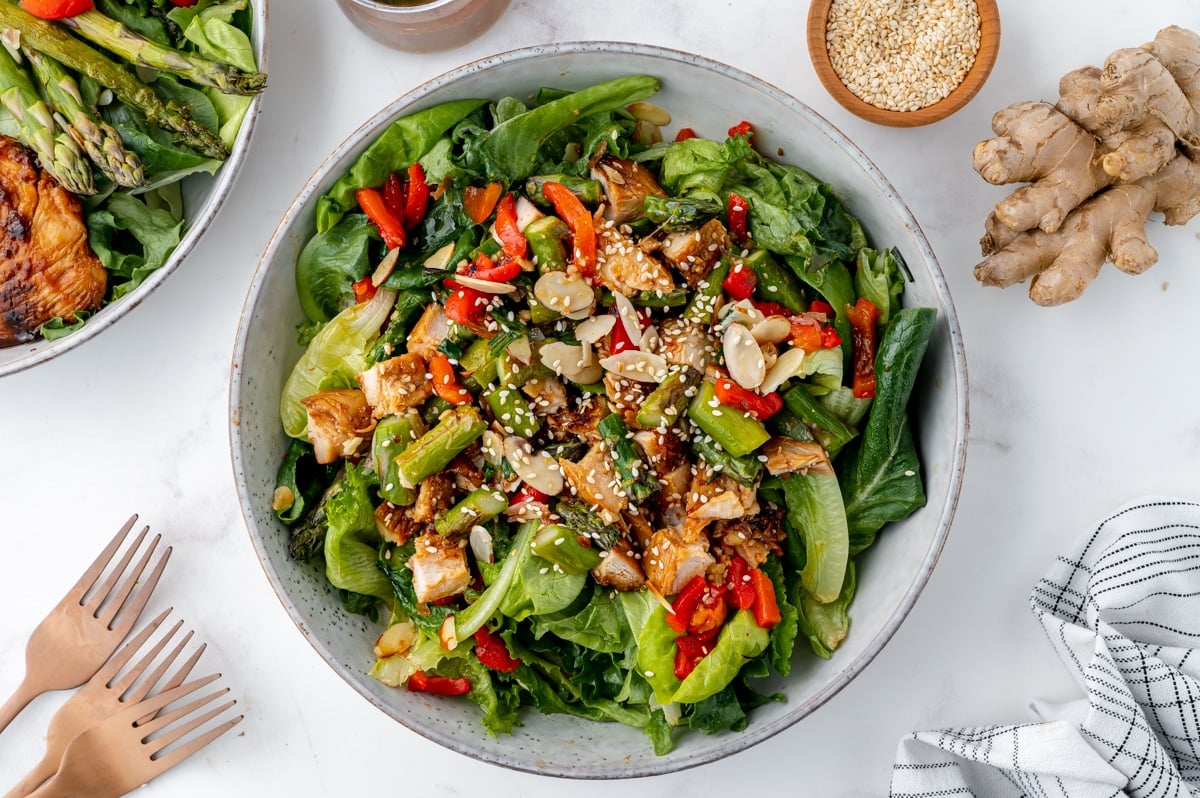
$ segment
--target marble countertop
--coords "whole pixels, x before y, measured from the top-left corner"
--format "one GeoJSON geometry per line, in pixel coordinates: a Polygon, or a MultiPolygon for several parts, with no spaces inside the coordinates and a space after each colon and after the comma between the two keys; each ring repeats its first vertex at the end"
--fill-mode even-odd
{"type": "MultiPolygon", "coordinates": [[[[1108,267],[1079,302],[1052,310],[1031,305],[1022,289],[984,289],[972,278],[984,217],[1003,191],[985,184],[971,169],[972,145],[988,136],[991,112],[1017,100],[1055,98],[1061,74],[1148,39],[1165,24],[1196,25],[1193,0],[1068,2],[1002,3],[1003,41],[992,77],[972,103],[946,121],[910,131],[877,127],[843,111],[820,87],[804,49],[805,4],[755,0],[612,0],[583,10],[577,0],[516,0],[496,28],[462,49],[430,55],[400,54],[368,40],[327,0],[276,0],[270,7],[270,85],[245,171],[211,230],[177,273],[113,329],[58,359],[0,381],[0,526],[5,544],[0,564],[0,694],[16,688],[26,636],[113,532],[135,510],[176,548],[152,608],[173,605],[209,643],[208,668],[224,671],[247,717],[239,729],[138,794],[149,796],[359,795],[363,794],[553,796],[610,794],[612,783],[565,783],[481,764],[430,743],[370,706],[327,667],[291,623],[256,562],[237,503],[228,450],[227,396],[231,350],[247,286],[271,232],[309,174],[345,137],[396,95],[460,63],[513,47],[581,39],[641,41],[698,52],[756,74],[811,105],[860,146],[905,197],[942,263],[962,324],[969,364],[971,427],[967,467],[957,516],[940,562],[907,621],[873,663],[838,695],[791,729],[727,760],[672,775],[620,783],[627,798],[709,794],[790,785],[794,793],[829,796],[884,794],[897,741],[910,730],[1028,720],[1030,698],[1065,699],[1077,694],[1028,609],[1028,592],[1056,554],[1110,509],[1147,492],[1200,499],[1200,370],[1193,347],[1196,297],[1200,297],[1200,222],[1182,228],[1150,227],[1161,262],[1142,277],[1128,277],[1108,267]]],[[[38,698],[0,739],[0,787],[5,788],[38,759],[46,724],[64,696],[38,698]]]]}

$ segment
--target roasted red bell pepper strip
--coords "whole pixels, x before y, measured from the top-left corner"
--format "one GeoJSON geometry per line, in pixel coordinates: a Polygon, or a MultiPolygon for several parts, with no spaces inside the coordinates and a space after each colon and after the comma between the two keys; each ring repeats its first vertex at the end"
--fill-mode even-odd
{"type": "Polygon", "coordinates": [[[728,129],[727,134],[729,137],[746,136],[753,136],[754,130],[750,122],[744,120],[728,129]]]}
{"type": "Polygon", "coordinates": [[[730,234],[736,243],[743,244],[748,240],[748,221],[749,203],[744,197],[732,192],[728,197],[727,210],[730,234]]]}
{"type": "Polygon", "coordinates": [[[447,696],[460,696],[469,693],[471,686],[469,680],[465,678],[453,678],[434,675],[430,676],[421,671],[417,671],[410,676],[407,683],[407,689],[411,692],[426,692],[431,694],[447,696]]]}
{"type": "Polygon", "coordinates": [[[389,211],[404,225],[405,219],[404,213],[405,201],[405,187],[398,174],[392,173],[385,181],[382,190],[384,202],[389,211]]]}
{"type": "Polygon", "coordinates": [[[458,383],[456,375],[448,357],[442,353],[432,358],[429,362],[430,371],[434,392],[441,398],[452,405],[461,405],[471,403],[472,395],[458,383]]]}
{"type": "Polygon", "coordinates": [[[451,288],[451,292],[445,302],[445,312],[448,319],[475,332],[481,329],[490,309],[492,299],[490,295],[459,285],[451,280],[447,280],[444,284],[451,288]]]}
{"type": "Polygon", "coordinates": [[[674,667],[674,675],[682,681],[694,670],[699,661],[705,657],[711,651],[713,642],[717,635],[718,629],[705,634],[689,634],[678,637],[675,641],[677,648],[674,667]]]}
{"type": "Polygon", "coordinates": [[[520,262],[513,260],[503,260],[498,264],[486,255],[480,254],[473,263],[460,273],[464,275],[491,282],[505,283],[520,275],[521,269],[520,262]]]}
{"type": "Polygon", "coordinates": [[[698,605],[707,588],[707,584],[703,576],[697,575],[688,582],[675,598],[672,604],[673,612],[667,613],[666,618],[668,625],[677,632],[685,632],[698,605]]]}
{"type": "Polygon", "coordinates": [[[827,349],[840,346],[842,342],[842,338],[835,328],[831,326],[822,327],[821,348],[827,349]]]}
{"type": "Polygon", "coordinates": [[[674,139],[675,142],[679,142],[694,138],[697,136],[696,132],[690,127],[684,127],[678,131],[674,139]]]}
{"type": "Polygon", "coordinates": [[[541,186],[543,194],[553,205],[558,216],[565,222],[572,232],[573,244],[573,263],[582,275],[589,278],[594,276],[597,247],[597,238],[592,216],[575,194],[560,183],[548,181],[541,186]]]}
{"type": "Polygon", "coordinates": [[[518,228],[515,201],[511,192],[504,195],[498,204],[496,216],[496,233],[501,242],[504,255],[510,258],[517,258],[524,257],[527,251],[528,243],[524,235],[518,228]]]}
{"type": "Polygon", "coordinates": [[[619,314],[614,305],[613,313],[616,317],[616,321],[610,334],[610,354],[615,355],[628,350],[634,350],[639,349],[638,343],[631,339],[619,314]]]}
{"type": "Polygon", "coordinates": [[[521,665],[521,660],[511,656],[502,638],[481,627],[474,635],[475,644],[474,651],[477,658],[484,666],[490,669],[502,672],[512,672],[521,665]]]}
{"type": "Polygon", "coordinates": [[[746,389],[729,379],[722,378],[717,380],[714,386],[714,393],[718,401],[722,404],[740,411],[749,413],[760,420],[766,420],[780,411],[783,406],[783,400],[777,392],[772,392],[762,395],[746,389]]]}
{"type": "Polygon", "coordinates": [[[748,609],[753,605],[755,598],[755,593],[749,574],[749,566],[745,559],[735,554],[728,565],[725,597],[728,603],[735,609],[748,609]]]}
{"type": "Polygon", "coordinates": [[[757,276],[754,272],[739,261],[732,268],[721,284],[726,294],[735,300],[743,300],[750,299],[757,285],[757,276]]]}
{"type": "Polygon", "coordinates": [[[355,282],[352,286],[356,302],[366,302],[373,298],[377,289],[369,275],[355,282]]]}
{"type": "Polygon", "coordinates": [[[175,5],[181,7],[190,7],[195,5],[199,0],[170,0],[175,5]]]}
{"type": "Polygon", "coordinates": [[[785,306],[779,303],[768,301],[752,300],[751,301],[754,307],[766,317],[779,316],[786,317],[790,317],[793,312],[785,306]]]}
{"type": "Polygon", "coordinates": [[[402,222],[388,208],[381,192],[375,189],[366,188],[357,190],[356,198],[360,207],[371,221],[377,226],[386,246],[390,250],[404,247],[406,241],[406,234],[402,222]]]}
{"type": "Polygon", "coordinates": [[[852,387],[852,395],[857,398],[872,398],[875,393],[875,381],[876,325],[880,312],[872,302],[865,298],[859,298],[855,306],[847,306],[847,317],[853,330],[854,372],[852,387]]]}
{"type": "Polygon", "coordinates": [[[824,314],[828,320],[832,320],[835,314],[832,306],[823,300],[819,299],[813,299],[809,305],[808,312],[824,314]]]}
{"type": "Polygon", "coordinates": [[[503,191],[502,185],[497,182],[489,184],[485,189],[472,186],[465,188],[463,196],[463,206],[466,214],[475,224],[483,224],[491,215],[503,191]]]}
{"type": "Polygon", "coordinates": [[[510,503],[510,507],[524,502],[531,501],[542,503],[546,503],[549,499],[549,495],[523,482],[521,487],[514,496],[514,500],[510,503]]]}
{"type": "Polygon", "coordinates": [[[24,10],[36,17],[47,20],[54,20],[68,18],[94,8],[93,0],[21,0],[20,5],[24,10]]]}
{"type": "Polygon", "coordinates": [[[754,590],[755,598],[752,608],[756,624],[762,628],[768,629],[779,623],[782,619],[772,581],[761,569],[755,568],[750,571],[751,584],[754,590]]]}
{"type": "Polygon", "coordinates": [[[404,222],[406,229],[411,229],[421,222],[425,217],[430,196],[430,188],[426,181],[426,176],[422,166],[419,162],[414,162],[407,170],[407,182],[404,195],[404,222]]]}

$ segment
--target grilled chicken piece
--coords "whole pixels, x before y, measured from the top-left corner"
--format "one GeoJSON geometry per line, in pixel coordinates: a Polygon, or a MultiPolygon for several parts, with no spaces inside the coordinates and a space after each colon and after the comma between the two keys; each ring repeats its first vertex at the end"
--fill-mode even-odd
{"type": "Polygon", "coordinates": [[[482,452],[479,442],[475,441],[470,446],[451,461],[445,471],[453,477],[455,487],[460,491],[468,493],[483,486],[484,480],[482,472],[479,466],[483,461],[482,452]]]}
{"type": "Polygon", "coordinates": [[[570,440],[581,439],[590,443],[598,442],[602,438],[596,428],[598,423],[607,413],[604,403],[594,396],[590,395],[580,401],[558,413],[545,417],[552,437],[557,440],[570,440]]]}
{"type": "Polygon", "coordinates": [[[724,225],[718,220],[712,219],[696,230],[674,233],[667,236],[661,249],[661,253],[684,278],[688,285],[695,288],[711,273],[722,253],[731,248],[732,241],[724,225]]]}
{"type": "Polygon", "coordinates": [[[676,286],[667,267],[654,255],[642,251],[635,242],[612,222],[597,223],[597,276],[605,287],[629,296],[645,291],[669,292],[676,286]]]}
{"type": "Polygon", "coordinates": [[[411,512],[412,519],[419,523],[431,523],[453,505],[455,484],[451,476],[443,472],[439,472],[428,477],[421,481],[418,487],[417,497],[411,512]]]}
{"type": "Polygon", "coordinates": [[[440,304],[432,303],[425,310],[409,334],[407,347],[409,352],[420,356],[426,363],[439,354],[437,347],[448,337],[450,331],[449,322],[440,304]]]}
{"type": "Polygon", "coordinates": [[[531,379],[522,386],[522,391],[531,399],[530,403],[535,414],[541,416],[549,416],[559,413],[567,408],[568,400],[565,385],[558,377],[548,376],[531,379]]]}
{"type": "Polygon", "coordinates": [[[754,518],[753,525],[745,518],[729,521],[716,521],[709,531],[709,536],[713,542],[718,542],[731,549],[745,560],[752,568],[762,565],[767,559],[769,554],[783,555],[781,545],[785,532],[778,512],[764,512],[754,518]]]}
{"type": "Polygon", "coordinates": [[[466,539],[454,540],[435,534],[426,533],[417,538],[414,553],[407,564],[413,574],[413,586],[417,600],[424,603],[454,596],[464,591],[471,584],[472,578],[468,567],[465,549],[467,543],[466,539]]]}
{"type": "Polygon", "coordinates": [[[713,477],[712,473],[706,469],[697,469],[688,496],[686,515],[688,519],[705,520],[731,520],[754,514],[758,512],[755,487],[741,485],[730,477],[723,475],[713,477]]]}
{"type": "Polygon", "coordinates": [[[408,353],[373,364],[371,368],[357,375],[356,379],[376,419],[395,414],[401,414],[408,409],[420,406],[433,394],[432,384],[426,377],[426,363],[419,355],[408,353]]]}
{"type": "Polygon", "coordinates": [[[799,441],[789,437],[774,437],[763,446],[763,453],[766,457],[765,465],[770,474],[777,475],[795,472],[833,475],[833,469],[827,453],[819,443],[799,441]]]}
{"type": "Polygon", "coordinates": [[[661,487],[651,499],[664,525],[668,527],[678,527],[684,522],[688,488],[692,482],[691,467],[683,441],[671,429],[664,433],[657,430],[635,432],[634,439],[645,453],[661,487]]]}
{"type": "Polygon", "coordinates": [[[403,545],[415,535],[420,533],[425,525],[416,523],[410,516],[406,508],[384,501],[376,508],[374,516],[377,530],[384,540],[397,545],[403,545]]]}
{"type": "Polygon", "coordinates": [[[627,378],[606,370],[603,379],[606,395],[610,409],[621,416],[627,426],[637,428],[636,418],[645,398],[653,388],[651,384],[627,378]]]}
{"type": "Polygon", "coordinates": [[[659,326],[660,348],[659,354],[670,364],[685,365],[702,372],[713,362],[718,345],[715,338],[705,330],[704,326],[694,321],[680,317],[665,319],[659,326]]]}
{"type": "Polygon", "coordinates": [[[617,523],[622,511],[628,507],[628,498],[618,492],[619,484],[617,476],[613,467],[611,457],[601,444],[594,443],[586,455],[576,464],[562,457],[558,461],[566,479],[580,499],[601,516],[602,520],[610,524],[617,523]]]}
{"type": "Polygon", "coordinates": [[[693,533],[672,529],[663,529],[654,534],[642,555],[647,581],[664,596],[676,595],[695,576],[704,574],[716,560],[710,552],[707,537],[698,531],[693,533]]]}
{"type": "Polygon", "coordinates": [[[302,400],[307,412],[309,438],[313,444],[316,462],[324,464],[356,454],[364,443],[364,438],[374,427],[370,408],[362,391],[353,389],[320,391],[302,400]]]}
{"type": "Polygon", "coordinates": [[[622,591],[631,591],[641,589],[646,581],[640,565],[631,553],[632,549],[627,541],[618,541],[617,546],[602,554],[603,560],[591,570],[591,575],[599,584],[622,591]]]}
{"type": "Polygon", "coordinates": [[[90,247],[78,199],[38,166],[34,155],[12,139],[0,136],[0,347],[33,340],[41,325],[56,317],[74,321],[74,312],[92,310],[99,306],[106,290],[107,272],[90,247]]]}
{"type": "Polygon", "coordinates": [[[591,170],[592,177],[602,183],[606,197],[605,218],[618,224],[639,219],[644,216],[645,197],[651,195],[663,197],[668,196],[649,170],[635,162],[605,155],[594,163],[591,170]]]}

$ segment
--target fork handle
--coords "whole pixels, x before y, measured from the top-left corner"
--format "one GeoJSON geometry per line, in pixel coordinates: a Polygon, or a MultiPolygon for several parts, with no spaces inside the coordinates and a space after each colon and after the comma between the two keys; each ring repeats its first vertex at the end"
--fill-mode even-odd
{"type": "Polygon", "coordinates": [[[31,771],[4,796],[4,798],[27,798],[31,795],[48,779],[54,776],[58,766],[58,762],[61,757],[61,749],[58,757],[51,757],[49,750],[31,771]]]}
{"type": "Polygon", "coordinates": [[[0,733],[4,730],[11,722],[32,700],[45,690],[30,680],[27,673],[21,683],[7,701],[0,708],[0,733]]]}

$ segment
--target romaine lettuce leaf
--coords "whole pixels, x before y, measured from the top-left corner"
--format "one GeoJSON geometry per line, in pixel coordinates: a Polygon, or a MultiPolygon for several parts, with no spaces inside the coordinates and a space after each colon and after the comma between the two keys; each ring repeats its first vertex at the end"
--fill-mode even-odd
{"type": "Polygon", "coordinates": [[[391,584],[377,564],[379,539],[374,520],[374,506],[371,500],[369,477],[374,477],[374,473],[348,462],[339,488],[326,502],[327,531],[325,536],[324,551],[327,578],[332,585],[338,588],[391,601],[393,596],[391,584]]]}
{"type": "Polygon", "coordinates": [[[855,563],[850,561],[841,592],[834,602],[823,603],[816,601],[802,586],[797,586],[794,600],[798,609],[798,623],[800,632],[808,639],[814,652],[822,658],[829,659],[849,632],[850,621],[848,610],[856,590],[856,572],[855,563]]]}

